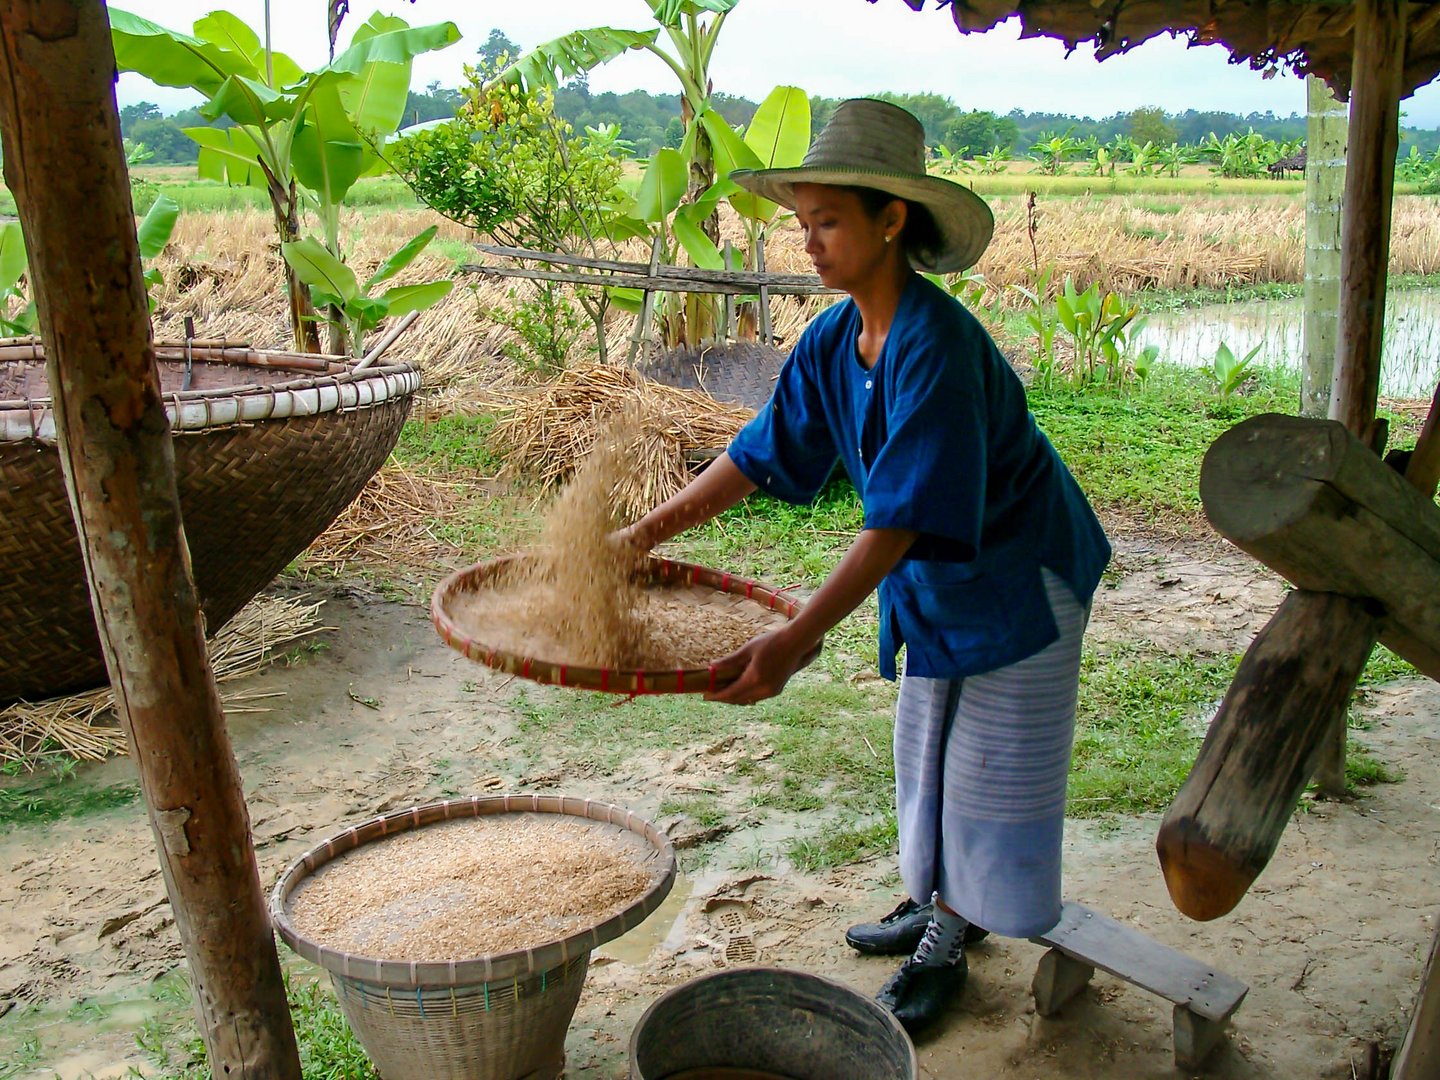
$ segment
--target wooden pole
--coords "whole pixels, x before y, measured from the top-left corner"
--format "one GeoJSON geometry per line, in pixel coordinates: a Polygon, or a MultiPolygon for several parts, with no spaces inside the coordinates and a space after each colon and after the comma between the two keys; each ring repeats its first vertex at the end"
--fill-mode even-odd
{"type": "Polygon", "coordinates": [[[1340,300],[1341,202],[1344,183],[1347,113],[1345,104],[1337,100],[1326,83],[1314,75],[1306,78],[1308,105],[1306,156],[1306,225],[1301,412],[1302,416],[1322,418],[1328,416],[1337,350],[1340,300]]]}
{"type": "Polygon", "coordinates": [[[1399,0],[1358,0],[1356,14],[1352,92],[1343,210],[1342,287],[1339,327],[1340,337],[1330,415],[1363,439],[1375,414],[1378,395],[1398,129],[1399,103],[1404,62],[1406,4],[1399,0]]]}
{"type": "Polygon", "coordinates": [[[1410,1026],[1390,1071],[1391,1080],[1440,1080],[1440,926],[1437,927],[1421,980],[1419,994],[1410,1026]]]}
{"type": "MultiPolygon", "coordinates": [[[[1380,377],[1401,85],[1404,65],[1406,4],[1400,0],[1361,0],[1357,4],[1348,157],[1344,189],[1341,266],[1342,281],[1339,332],[1330,414],[1363,439],[1368,439],[1376,411],[1380,377]]],[[[1342,714],[1316,764],[1315,781],[1321,793],[1331,797],[1343,796],[1346,725],[1342,714]]],[[[1354,636],[1355,648],[1361,648],[1359,635],[1354,636]]]]}
{"type": "Polygon", "coordinates": [[[0,6],[0,119],[6,180],[14,193],[30,258],[65,475],[117,708],[136,763],[176,923],[190,963],[201,1030],[215,1076],[299,1080],[298,1054],[254,856],[240,782],[208,660],[179,512],[169,428],[161,399],[113,87],[116,67],[104,5],[74,0],[15,0],[0,6]]]}

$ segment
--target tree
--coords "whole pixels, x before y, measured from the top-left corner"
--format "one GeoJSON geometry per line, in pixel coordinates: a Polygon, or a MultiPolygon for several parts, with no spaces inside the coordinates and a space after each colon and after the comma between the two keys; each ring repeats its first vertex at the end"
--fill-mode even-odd
{"type": "Polygon", "coordinates": [[[128,137],[137,143],[143,143],[154,155],[153,161],[157,164],[193,164],[198,160],[199,146],[187,136],[173,119],[161,117],[148,117],[132,123],[128,137]]]}
{"type": "Polygon", "coordinates": [[[1168,145],[1176,141],[1178,137],[1176,127],[1168,122],[1162,109],[1155,107],[1144,107],[1132,111],[1128,118],[1128,133],[1132,141],[1140,146],[1148,142],[1160,146],[1168,145]]]}
{"type": "Polygon", "coordinates": [[[514,42],[499,28],[492,28],[486,41],[476,51],[484,68],[493,69],[502,55],[514,59],[521,51],[518,45],[514,42]]]}
{"type": "Polygon", "coordinates": [[[958,115],[945,122],[942,128],[942,141],[949,147],[969,147],[972,152],[985,152],[997,147],[1012,150],[1018,136],[1018,129],[1013,119],[997,117],[993,112],[976,110],[958,115]]]}
{"type": "Polygon", "coordinates": [[[131,126],[140,120],[159,120],[162,116],[159,106],[145,100],[136,104],[126,106],[120,109],[119,114],[122,136],[132,139],[131,126]]]}

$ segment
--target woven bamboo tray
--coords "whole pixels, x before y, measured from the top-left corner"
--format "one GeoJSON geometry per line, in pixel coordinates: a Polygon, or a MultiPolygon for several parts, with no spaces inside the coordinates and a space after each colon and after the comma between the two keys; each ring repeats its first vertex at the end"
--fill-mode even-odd
{"type": "MultiPolygon", "coordinates": [[[[599,668],[570,664],[557,657],[528,657],[504,650],[469,636],[452,617],[451,608],[457,596],[477,589],[523,556],[512,555],[488,560],[451,574],[436,587],[431,604],[432,622],[444,642],[467,657],[494,669],[540,683],[636,696],[662,694],[710,692],[722,688],[729,680],[712,666],[668,669],[599,668]]],[[[685,562],[650,556],[647,566],[651,581],[692,585],[742,597],[759,607],[792,620],[803,608],[803,604],[783,590],[722,571],[685,562]]],[[[804,659],[805,664],[812,662],[821,650],[819,645],[804,659]]]]}
{"type": "MultiPolygon", "coordinates": [[[[417,368],[402,363],[355,371],[345,358],[262,351],[246,347],[194,343],[156,346],[166,410],[172,427],[179,496],[197,589],[209,633],[217,631],[335,519],[359,493],[393,448],[421,380],[417,368]]],[[[6,567],[0,590],[0,705],[19,699],[35,700],[104,684],[106,676],[78,542],[61,470],[42,345],[29,340],[0,342],[0,563],[6,567]]]]}
{"type": "Polygon", "coordinates": [[[279,935],[295,952],[330,972],[342,1009],[361,1044],[386,1080],[549,1080],[563,1072],[565,1034],[579,998],[591,950],[636,927],[658,907],[672,889],[677,859],[667,836],[650,823],[620,807],[579,798],[539,795],[501,795],[451,800],[392,813],[338,833],[292,862],[271,893],[270,914],[279,935]],[[605,921],[566,938],[507,953],[446,962],[408,962],[367,958],[328,948],[298,933],[288,915],[289,898],[307,876],[344,853],[403,831],[469,816],[557,813],[594,822],[597,828],[629,831],[650,845],[651,886],[633,904],[605,921]]]}

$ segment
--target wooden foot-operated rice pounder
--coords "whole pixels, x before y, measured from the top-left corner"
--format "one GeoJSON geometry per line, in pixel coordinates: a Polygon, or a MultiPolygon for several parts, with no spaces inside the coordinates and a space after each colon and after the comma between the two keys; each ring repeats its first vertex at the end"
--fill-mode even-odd
{"type": "MultiPolygon", "coordinates": [[[[421,380],[417,368],[402,363],[359,370],[343,358],[194,343],[156,346],[162,390],[172,432],[178,491],[195,582],[209,632],[214,633],[313,541],[358,494],[393,448],[421,380]]],[[[59,459],[43,346],[31,340],[0,345],[0,560],[8,570],[0,585],[0,705],[19,699],[39,699],[103,684],[106,674],[81,555],[59,459]]]]}

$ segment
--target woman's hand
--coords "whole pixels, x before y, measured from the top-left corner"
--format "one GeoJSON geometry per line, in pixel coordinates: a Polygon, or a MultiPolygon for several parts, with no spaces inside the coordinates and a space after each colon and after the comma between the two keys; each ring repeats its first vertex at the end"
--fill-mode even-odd
{"type": "Polygon", "coordinates": [[[721,689],[705,694],[705,700],[725,703],[747,705],[776,696],[783,690],[788,681],[803,665],[814,644],[795,634],[786,626],[753,639],[740,649],[715,663],[717,677],[735,676],[734,680],[721,689]]]}

